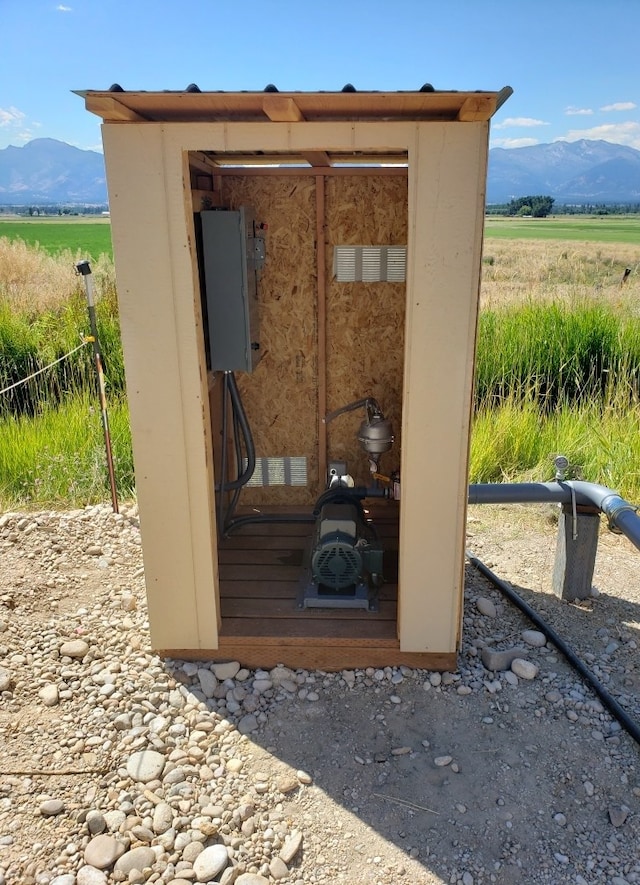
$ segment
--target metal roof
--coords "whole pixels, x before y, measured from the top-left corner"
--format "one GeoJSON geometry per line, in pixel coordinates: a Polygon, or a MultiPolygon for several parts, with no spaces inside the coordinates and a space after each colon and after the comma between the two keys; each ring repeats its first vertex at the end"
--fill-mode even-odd
{"type": "Polygon", "coordinates": [[[193,83],[183,91],[125,91],[117,83],[107,90],[83,90],[76,93],[85,100],[86,108],[109,122],[267,122],[392,121],[448,121],[471,122],[488,120],[514,91],[508,86],[496,92],[437,91],[428,83],[417,91],[386,92],[374,91],[357,91],[349,83],[339,92],[280,92],[270,84],[264,91],[244,92],[202,91],[193,83]]]}

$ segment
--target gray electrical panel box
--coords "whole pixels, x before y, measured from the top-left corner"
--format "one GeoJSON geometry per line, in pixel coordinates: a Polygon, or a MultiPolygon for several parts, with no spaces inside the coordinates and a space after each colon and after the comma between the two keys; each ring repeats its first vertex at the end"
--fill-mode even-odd
{"type": "Polygon", "coordinates": [[[257,280],[264,261],[264,239],[257,230],[251,209],[243,207],[237,210],[201,211],[202,244],[202,261],[204,276],[210,367],[212,371],[252,371],[261,357],[257,305],[257,280]]]}

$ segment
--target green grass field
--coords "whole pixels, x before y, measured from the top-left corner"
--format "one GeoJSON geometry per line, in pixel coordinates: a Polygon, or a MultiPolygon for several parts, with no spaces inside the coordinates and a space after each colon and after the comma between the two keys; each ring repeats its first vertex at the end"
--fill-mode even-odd
{"type": "Polygon", "coordinates": [[[613,243],[635,243],[640,245],[640,215],[628,216],[562,216],[543,218],[510,218],[494,216],[487,217],[485,221],[485,238],[532,239],[543,239],[613,243]]]}
{"type": "Polygon", "coordinates": [[[112,257],[111,230],[109,218],[91,217],[70,221],[66,217],[46,219],[38,218],[16,221],[15,219],[5,220],[0,217],[0,237],[6,237],[11,240],[21,239],[30,246],[39,246],[52,256],[68,250],[75,255],[79,253],[84,257],[97,260],[103,253],[112,257]]]}
{"type": "MultiPolygon", "coordinates": [[[[556,216],[542,219],[526,218],[509,218],[490,216],[485,221],[485,238],[520,239],[540,239],[613,243],[637,243],[640,247],[640,215],[626,216],[556,216]]],[[[71,221],[67,218],[36,218],[17,221],[13,219],[5,220],[0,217],[0,235],[12,240],[21,239],[30,245],[38,245],[50,255],[56,255],[66,250],[96,259],[102,254],[112,256],[111,229],[109,218],[89,217],[71,221]]]]}

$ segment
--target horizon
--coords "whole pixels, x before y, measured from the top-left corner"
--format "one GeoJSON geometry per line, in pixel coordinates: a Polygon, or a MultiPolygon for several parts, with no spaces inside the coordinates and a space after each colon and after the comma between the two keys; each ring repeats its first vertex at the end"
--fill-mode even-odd
{"type": "Polygon", "coordinates": [[[495,91],[509,84],[515,92],[492,119],[490,146],[508,149],[565,141],[600,140],[640,149],[640,61],[620,36],[640,31],[640,4],[622,0],[570,0],[530,0],[517,4],[504,0],[397,0],[392,10],[381,0],[354,0],[348,5],[328,0],[310,25],[291,0],[265,0],[249,23],[233,9],[214,0],[197,21],[172,4],[139,0],[134,4],[120,0],[101,5],[84,0],[31,0],[4,0],[1,16],[4,37],[0,68],[0,148],[19,147],[39,137],[52,138],[82,149],[102,152],[99,118],[88,112],[74,90],[91,89],[106,90],[116,81],[126,90],[181,91],[194,81],[204,91],[260,91],[271,81],[282,91],[340,91],[348,81],[360,91],[414,91],[429,81],[438,91],[495,91]]]}
{"type": "MultiPolygon", "coordinates": [[[[550,142],[538,142],[532,145],[521,145],[506,147],[499,145],[490,145],[490,152],[495,149],[506,150],[510,151],[514,150],[518,150],[522,148],[543,147],[559,143],[578,143],[582,141],[593,142],[595,143],[600,142],[611,144],[622,147],[629,147],[630,149],[640,153],[640,147],[635,147],[631,145],[626,145],[611,141],[604,138],[586,138],[576,139],[571,142],[564,138],[558,138],[550,142]]],[[[62,139],[49,136],[37,136],[21,144],[8,144],[4,147],[0,148],[0,152],[8,148],[21,149],[34,142],[41,141],[53,141],[83,151],[101,154],[103,155],[102,146],[90,148],[81,148],[69,142],[62,139]]]]}

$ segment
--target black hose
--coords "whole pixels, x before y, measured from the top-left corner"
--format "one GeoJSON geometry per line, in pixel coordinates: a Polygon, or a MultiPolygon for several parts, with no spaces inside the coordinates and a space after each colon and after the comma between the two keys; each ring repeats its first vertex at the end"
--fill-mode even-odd
{"type": "Polygon", "coordinates": [[[542,619],[506,582],[501,579],[482,562],[467,552],[466,556],[470,564],[479,571],[517,607],[529,618],[532,622],[565,657],[571,665],[591,687],[609,711],[636,742],[640,745],[640,725],[630,717],[627,713],[579,658],[571,647],[557,634],[555,630],[542,619]]]}
{"type": "Polygon", "coordinates": [[[384,490],[375,488],[336,486],[324,491],[317,500],[311,513],[285,514],[262,514],[248,515],[227,521],[224,534],[228,534],[237,528],[254,523],[272,523],[277,524],[314,523],[317,519],[323,506],[327,503],[337,501],[348,501],[355,504],[360,510],[363,523],[366,523],[361,501],[367,497],[381,497],[386,495],[384,490]]]}
{"type": "Polygon", "coordinates": [[[225,534],[227,535],[239,528],[246,525],[270,523],[293,524],[316,523],[316,517],[311,513],[301,513],[297,514],[257,514],[238,517],[228,522],[225,527],[225,534]]]}

